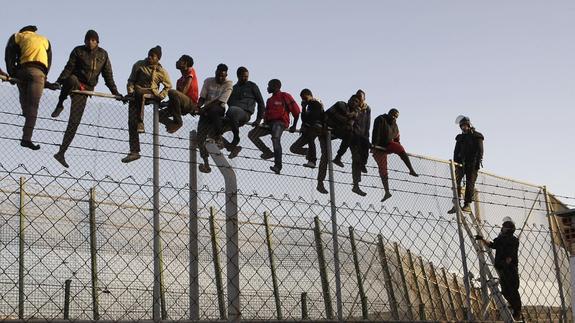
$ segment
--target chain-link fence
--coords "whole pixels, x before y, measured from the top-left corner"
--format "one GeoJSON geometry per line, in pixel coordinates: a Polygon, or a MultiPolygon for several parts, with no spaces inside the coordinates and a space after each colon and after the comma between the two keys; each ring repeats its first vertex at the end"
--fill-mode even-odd
{"type": "MultiPolygon", "coordinates": [[[[369,194],[364,198],[351,193],[351,167],[348,151],[343,169],[333,165],[333,196],[316,192],[317,169],[302,168],[304,158],[287,150],[298,134],[283,134],[284,168],[279,176],[268,170],[272,162],[261,159],[242,128],[241,153],[227,167],[214,163],[210,174],[196,172],[196,150],[189,131],[195,129],[197,121],[189,115],[183,128],[173,136],[162,131],[157,135],[159,152],[154,169],[151,105],[145,116],[146,133],[142,135],[142,159],[128,164],[119,163],[122,154],[128,151],[127,107],[116,101],[91,97],[79,131],[66,157],[71,168],[65,170],[52,158],[61,140],[66,120],[47,117],[58,99],[51,91],[44,94],[33,140],[43,145],[38,152],[18,147],[22,125],[16,89],[4,83],[0,87],[0,107],[2,134],[0,138],[5,151],[0,160],[0,319],[142,320],[147,319],[191,320],[221,320],[240,313],[243,320],[309,319],[432,320],[501,320],[509,310],[499,302],[496,274],[489,252],[477,244],[472,235],[481,234],[492,239],[498,235],[502,218],[509,215],[516,223],[519,240],[520,291],[525,319],[533,321],[571,321],[569,256],[555,218],[547,214],[566,206],[550,195],[545,188],[480,172],[473,212],[449,215],[454,195],[451,165],[445,161],[413,155],[412,161],[420,176],[411,178],[397,157],[389,157],[390,179],[393,197],[381,204],[383,192],[375,163],[371,159],[360,186],[369,194]],[[232,191],[234,178],[229,171],[234,171],[238,191],[232,191]]],[[[210,145],[212,160],[225,159],[214,145],[210,145]]],[[[332,141],[334,150],[340,142],[332,141]]]]}

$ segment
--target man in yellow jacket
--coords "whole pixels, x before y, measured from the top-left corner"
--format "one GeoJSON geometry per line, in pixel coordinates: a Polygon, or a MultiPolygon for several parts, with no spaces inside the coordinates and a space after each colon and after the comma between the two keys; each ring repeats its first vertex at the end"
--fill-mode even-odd
{"type": "Polygon", "coordinates": [[[26,26],[10,37],[6,47],[5,58],[7,71],[10,76],[18,79],[19,96],[23,115],[25,119],[22,138],[20,142],[21,146],[35,150],[40,149],[40,146],[32,142],[32,137],[37,117],[40,100],[51,64],[52,55],[50,42],[45,37],[35,33],[37,30],[37,26],[26,26]]]}

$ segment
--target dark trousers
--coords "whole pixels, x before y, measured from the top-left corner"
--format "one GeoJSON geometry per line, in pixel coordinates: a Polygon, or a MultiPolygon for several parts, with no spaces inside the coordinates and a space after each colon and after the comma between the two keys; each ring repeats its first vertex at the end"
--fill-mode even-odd
{"type": "MultiPolygon", "coordinates": [[[[251,119],[251,113],[239,107],[233,106],[229,106],[227,110],[225,115],[223,128],[223,132],[232,131],[235,140],[239,140],[239,128],[246,124],[251,119]]],[[[229,152],[236,145],[232,145],[226,138],[223,138],[224,146],[229,152]]]]}
{"type": "Polygon", "coordinates": [[[167,125],[171,122],[170,117],[173,117],[173,122],[179,125],[183,125],[182,116],[191,113],[195,110],[196,106],[193,102],[188,96],[181,92],[171,88],[168,92],[169,101],[166,109],[161,110],[159,115],[160,119],[159,119],[162,124],[167,125]]]}
{"type": "Polygon", "coordinates": [[[350,142],[351,151],[352,155],[352,177],[354,185],[361,182],[361,172],[362,168],[366,165],[369,154],[370,143],[368,138],[361,136],[353,136],[350,142]]]}
{"type": "Polygon", "coordinates": [[[129,102],[128,117],[129,138],[130,152],[140,152],[140,145],[138,129],[138,124],[143,123],[144,105],[147,103],[143,95],[153,93],[148,89],[142,89],[137,86],[134,95],[134,99],[129,102]]]}
{"type": "Polygon", "coordinates": [[[23,131],[22,140],[27,141],[31,141],[37,118],[40,100],[43,92],[46,76],[42,70],[34,66],[24,66],[18,71],[17,76],[21,82],[18,83],[19,97],[23,116],[24,114],[25,120],[23,131]]]}
{"type": "Polygon", "coordinates": [[[261,137],[271,134],[272,143],[273,147],[274,163],[275,167],[282,169],[282,154],[281,137],[286,127],[281,121],[272,121],[274,122],[267,123],[268,127],[256,127],[249,132],[248,135],[249,138],[259,150],[263,153],[268,154],[272,152],[269,148],[261,139],[261,137]]]}
{"type": "Polygon", "coordinates": [[[460,197],[462,188],[461,184],[463,176],[465,176],[466,182],[466,187],[464,201],[466,204],[470,204],[473,200],[474,188],[478,173],[478,169],[473,165],[466,165],[462,167],[457,167],[455,171],[456,173],[456,178],[458,193],[460,197]]]}
{"type": "Polygon", "coordinates": [[[318,136],[320,142],[321,156],[319,165],[318,170],[318,182],[324,182],[327,172],[327,168],[328,162],[327,149],[327,145],[331,145],[331,141],[334,139],[341,139],[342,141],[349,140],[351,133],[348,131],[337,128],[333,128],[331,134],[331,138],[327,138],[327,135],[324,133],[318,136]]]}
{"type": "MultiPolygon", "coordinates": [[[[59,151],[61,153],[65,153],[72,142],[75,136],[82,119],[87,102],[88,96],[76,94],[71,94],[71,107],[67,127],[59,151]]],[[[81,84],[77,77],[72,75],[62,83],[62,90],[60,94],[60,100],[63,101],[73,91],[81,88],[81,84]]],[[[86,90],[94,90],[90,87],[86,87],[86,90]]]]}
{"type": "Polygon", "coordinates": [[[222,131],[222,126],[225,108],[218,104],[211,104],[204,108],[200,115],[197,128],[198,134],[198,144],[201,157],[205,160],[208,158],[209,154],[205,146],[207,138],[217,139],[217,137],[221,135],[222,131]]]}
{"type": "Polygon", "coordinates": [[[522,305],[520,296],[519,291],[519,279],[518,268],[513,266],[509,266],[502,269],[496,269],[499,275],[502,294],[508,302],[513,311],[514,315],[520,314],[522,305]]]}
{"type": "Polygon", "coordinates": [[[342,140],[339,147],[335,158],[341,158],[345,153],[348,149],[350,147],[351,139],[350,137],[345,137],[347,138],[342,138],[342,140]]]}
{"type": "Polygon", "coordinates": [[[308,126],[302,126],[301,133],[297,140],[290,146],[290,151],[295,154],[305,155],[307,160],[314,163],[317,161],[315,140],[319,134],[319,130],[308,126]],[[307,146],[307,149],[302,146],[307,146]]]}

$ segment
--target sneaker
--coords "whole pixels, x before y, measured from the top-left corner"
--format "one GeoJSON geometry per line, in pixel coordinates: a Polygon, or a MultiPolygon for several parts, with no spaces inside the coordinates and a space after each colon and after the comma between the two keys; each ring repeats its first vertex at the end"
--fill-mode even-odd
{"type": "Polygon", "coordinates": [[[364,164],[361,169],[362,174],[363,173],[367,173],[368,172],[366,167],[364,164]]]}
{"type": "Polygon", "coordinates": [[[34,150],[38,150],[40,149],[40,145],[35,144],[31,141],[23,140],[21,140],[20,145],[23,147],[30,148],[28,149],[34,150]]]}
{"type": "Polygon", "coordinates": [[[464,203],[464,205],[461,210],[463,211],[461,212],[471,213],[471,208],[469,204],[468,203],[464,203]]]}
{"type": "Polygon", "coordinates": [[[323,194],[327,194],[328,192],[324,186],[323,182],[318,182],[317,187],[316,186],[317,191],[323,194]]]}
{"type": "Polygon", "coordinates": [[[265,152],[267,153],[262,153],[260,156],[260,158],[266,160],[274,157],[274,156],[273,152],[265,152]]]}
{"type": "Polygon", "coordinates": [[[173,123],[169,123],[166,127],[167,132],[171,134],[172,133],[176,132],[178,130],[182,127],[182,124],[175,123],[171,122],[173,123]]]}
{"type": "Polygon", "coordinates": [[[381,201],[382,202],[386,201],[388,199],[392,196],[392,194],[388,192],[387,191],[381,201]]]}
{"type": "Polygon", "coordinates": [[[458,211],[457,210],[456,206],[454,206],[448,211],[446,212],[449,214],[454,214],[458,211]]]}
{"type": "Polygon", "coordinates": [[[241,146],[233,146],[230,150],[229,158],[232,159],[238,156],[239,152],[243,149],[242,148],[241,146]]]}
{"type": "Polygon", "coordinates": [[[340,167],[344,167],[344,165],[340,158],[337,158],[337,157],[332,161],[333,163],[334,164],[340,167]]]}
{"type": "Polygon", "coordinates": [[[53,156],[63,167],[68,168],[69,166],[66,161],[63,153],[57,153],[54,155],[53,156]]]}
{"type": "Polygon", "coordinates": [[[52,118],[56,118],[60,115],[64,108],[63,103],[58,103],[56,107],[52,113],[51,116],[52,118]]]}
{"type": "Polygon", "coordinates": [[[278,167],[274,165],[275,166],[270,166],[270,170],[271,170],[276,174],[280,174],[281,168],[278,167]]]}
{"type": "Polygon", "coordinates": [[[353,192],[361,196],[366,196],[367,194],[366,192],[362,191],[358,185],[354,185],[352,189],[352,193],[353,192]]]}
{"type": "Polygon", "coordinates": [[[126,157],[124,157],[121,161],[124,163],[129,163],[136,160],[140,159],[141,156],[140,156],[139,152],[129,152],[126,157]]]}
{"type": "Polygon", "coordinates": [[[211,169],[209,165],[207,164],[200,164],[198,168],[200,171],[201,172],[206,173],[210,173],[211,171],[211,169]]]}
{"type": "Polygon", "coordinates": [[[303,164],[303,167],[311,168],[315,168],[316,166],[315,162],[309,161],[307,163],[303,164]]]}
{"type": "Polygon", "coordinates": [[[145,130],[144,123],[138,123],[137,128],[137,132],[140,133],[145,133],[145,130]]]}

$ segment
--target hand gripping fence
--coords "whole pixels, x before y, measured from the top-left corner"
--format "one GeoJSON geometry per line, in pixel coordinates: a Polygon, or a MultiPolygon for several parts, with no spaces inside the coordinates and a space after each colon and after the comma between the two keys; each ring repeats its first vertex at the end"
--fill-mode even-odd
{"type": "Polygon", "coordinates": [[[159,128],[157,103],[143,118],[148,132],[141,134],[142,159],[126,164],[119,162],[127,148],[126,107],[113,96],[96,92],[76,92],[90,97],[73,143],[66,155],[70,167],[65,169],[51,157],[60,144],[67,119],[53,119],[47,115],[58,99],[52,91],[44,93],[33,139],[43,147],[35,152],[19,147],[22,119],[18,110],[18,95],[15,87],[0,83],[1,142],[5,152],[0,158],[0,319],[4,321],[166,321],[385,321],[512,321],[512,316],[502,291],[492,252],[472,239],[476,233],[492,240],[500,233],[502,219],[508,215],[515,223],[519,240],[519,285],[523,317],[530,322],[572,322],[570,267],[565,223],[554,215],[572,206],[573,198],[553,195],[548,188],[480,171],[470,214],[462,211],[453,172],[455,163],[410,153],[418,178],[411,177],[397,156],[388,155],[391,198],[382,203],[383,190],[377,166],[371,158],[359,185],[368,194],[365,198],[352,193],[350,154],[343,155],[344,167],[332,164],[332,153],[340,144],[326,133],[328,195],[317,192],[317,169],[303,167],[304,157],[288,149],[299,134],[283,133],[283,168],[279,176],[269,171],[270,161],[260,159],[261,152],[252,145],[246,135],[251,126],[241,128],[241,153],[232,159],[212,141],[206,144],[213,172],[198,173],[196,119],[185,116],[184,127],[172,135],[159,128]],[[446,214],[454,205],[458,211],[453,215],[446,214]]]}

